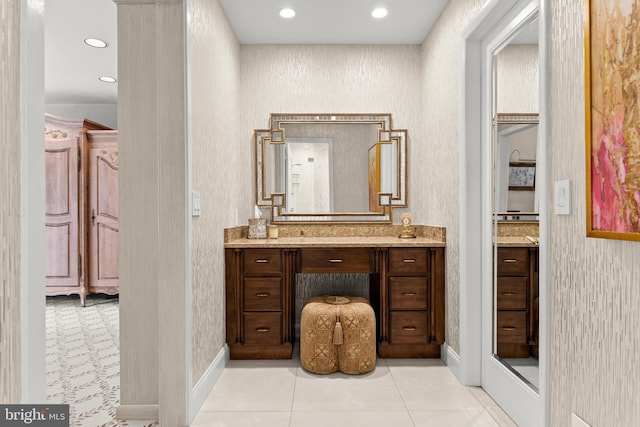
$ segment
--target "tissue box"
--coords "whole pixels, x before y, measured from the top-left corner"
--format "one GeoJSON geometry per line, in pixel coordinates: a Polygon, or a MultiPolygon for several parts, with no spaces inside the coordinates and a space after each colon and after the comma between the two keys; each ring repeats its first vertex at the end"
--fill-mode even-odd
{"type": "Polygon", "coordinates": [[[249,223],[248,236],[249,239],[267,239],[267,230],[266,219],[249,219],[249,223]]]}

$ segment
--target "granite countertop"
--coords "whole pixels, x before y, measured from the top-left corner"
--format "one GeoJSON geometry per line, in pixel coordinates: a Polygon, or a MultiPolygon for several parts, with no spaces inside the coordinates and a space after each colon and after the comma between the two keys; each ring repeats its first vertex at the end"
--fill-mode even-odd
{"type": "Polygon", "coordinates": [[[424,237],[408,238],[403,238],[383,236],[375,237],[346,236],[318,237],[308,237],[282,237],[275,239],[254,239],[242,238],[231,240],[225,243],[225,248],[282,248],[293,247],[297,248],[308,247],[377,247],[445,247],[446,243],[441,240],[436,240],[424,237]]]}
{"type": "Polygon", "coordinates": [[[530,240],[526,237],[518,236],[519,237],[511,236],[497,236],[497,243],[498,247],[538,247],[538,236],[528,236],[535,240],[535,243],[530,240]]]}
{"type": "Polygon", "coordinates": [[[418,225],[414,226],[415,238],[398,238],[402,231],[402,227],[398,225],[354,224],[313,225],[309,224],[278,225],[279,237],[275,239],[247,239],[247,226],[233,227],[225,230],[225,248],[260,248],[347,247],[446,247],[446,231],[444,227],[418,225]]]}

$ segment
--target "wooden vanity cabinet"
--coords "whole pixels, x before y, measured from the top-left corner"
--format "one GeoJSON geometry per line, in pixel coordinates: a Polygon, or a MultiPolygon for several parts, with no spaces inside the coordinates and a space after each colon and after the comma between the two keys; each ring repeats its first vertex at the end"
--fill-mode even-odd
{"type": "Polygon", "coordinates": [[[438,285],[444,281],[436,275],[443,272],[443,254],[432,248],[389,248],[387,288],[388,292],[388,336],[380,343],[380,357],[440,357],[439,346],[444,340],[444,289],[438,285]]]}
{"type": "Polygon", "coordinates": [[[225,248],[226,279],[227,340],[232,359],[270,359],[291,358],[295,336],[295,274],[300,273],[370,273],[370,302],[376,313],[378,348],[380,357],[406,358],[413,357],[440,357],[440,348],[444,340],[444,247],[294,247],[244,248],[225,248]]]}
{"type": "Polygon", "coordinates": [[[290,302],[287,297],[290,293],[285,268],[285,252],[280,249],[260,249],[226,250],[226,298],[227,320],[227,341],[231,349],[231,358],[254,359],[273,359],[290,358],[292,351],[292,326],[291,311],[286,309],[290,302]]]}
{"type": "Polygon", "coordinates": [[[497,338],[497,354],[503,358],[526,358],[534,354],[537,343],[537,308],[534,303],[537,295],[536,287],[537,267],[537,247],[499,247],[497,251],[496,318],[497,338]]]}

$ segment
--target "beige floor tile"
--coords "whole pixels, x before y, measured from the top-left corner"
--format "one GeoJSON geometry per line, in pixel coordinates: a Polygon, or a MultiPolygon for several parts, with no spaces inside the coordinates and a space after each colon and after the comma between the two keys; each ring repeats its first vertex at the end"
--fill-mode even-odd
{"type": "Polygon", "coordinates": [[[413,420],[415,427],[499,427],[499,425],[485,410],[475,410],[471,411],[410,411],[410,415],[413,420]]]}
{"type": "Polygon", "coordinates": [[[300,369],[296,385],[293,406],[293,411],[347,411],[370,410],[393,411],[406,410],[401,397],[387,367],[379,366],[371,372],[361,375],[347,375],[340,373],[325,375],[314,375],[300,369]]]}
{"type": "Polygon", "coordinates": [[[292,365],[290,361],[263,361],[259,362],[247,361],[232,361],[225,369],[218,382],[201,408],[202,411],[291,411],[291,406],[296,378],[297,366],[292,365]]]}
{"type": "Polygon", "coordinates": [[[290,422],[290,412],[200,412],[189,427],[288,427],[290,422]]]}
{"type": "Polygon", "coordinates": [[[408,410],[413,411],[446,410],[482,410],[483,406],[471,393],[468,388],[460,384],[456,377],[440,362],[416,360],[413,364],[406,362],[389,362],[389,369],[405,403],[408,410]]]}
{"type": "Polygon", "coordinates": [[[320,411],[316,412],[292,412],[290,427],[383,427],[413,427],[414,425],[409,415],[406,411],[340,411],[336,412],[328,411],[320,411]]]}

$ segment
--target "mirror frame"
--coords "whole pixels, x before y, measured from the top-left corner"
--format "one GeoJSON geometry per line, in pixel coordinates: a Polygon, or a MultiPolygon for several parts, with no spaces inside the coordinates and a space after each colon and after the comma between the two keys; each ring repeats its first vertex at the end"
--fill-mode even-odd
{"type": "Polygon", "coordinates": [[[407,141],[408,135],[406,129],[394,129],[391,114],[333,114],[271,113],[270,118],[270,129],[255,129],[254,134],[254,168],[256,205],[261,208],[269,208],[271,212],[271,222],[276,223],[305,223],[309,222],[350,223],[393,223],[393,208],[407,208],[407,141]],[[267,194],[265,188],[265,147],[269,144],[284,144],[286,140],[284,125],[289,124],[373,124],[378,125],[378,140],[373,144],[386,144],[397,143],[398,150],[397,157],[397,193],[378,193],[378,203],[381,212],[365,212],[289,213],[285,212],[286,202],[284,193],[277,193],[267,194]]]}

